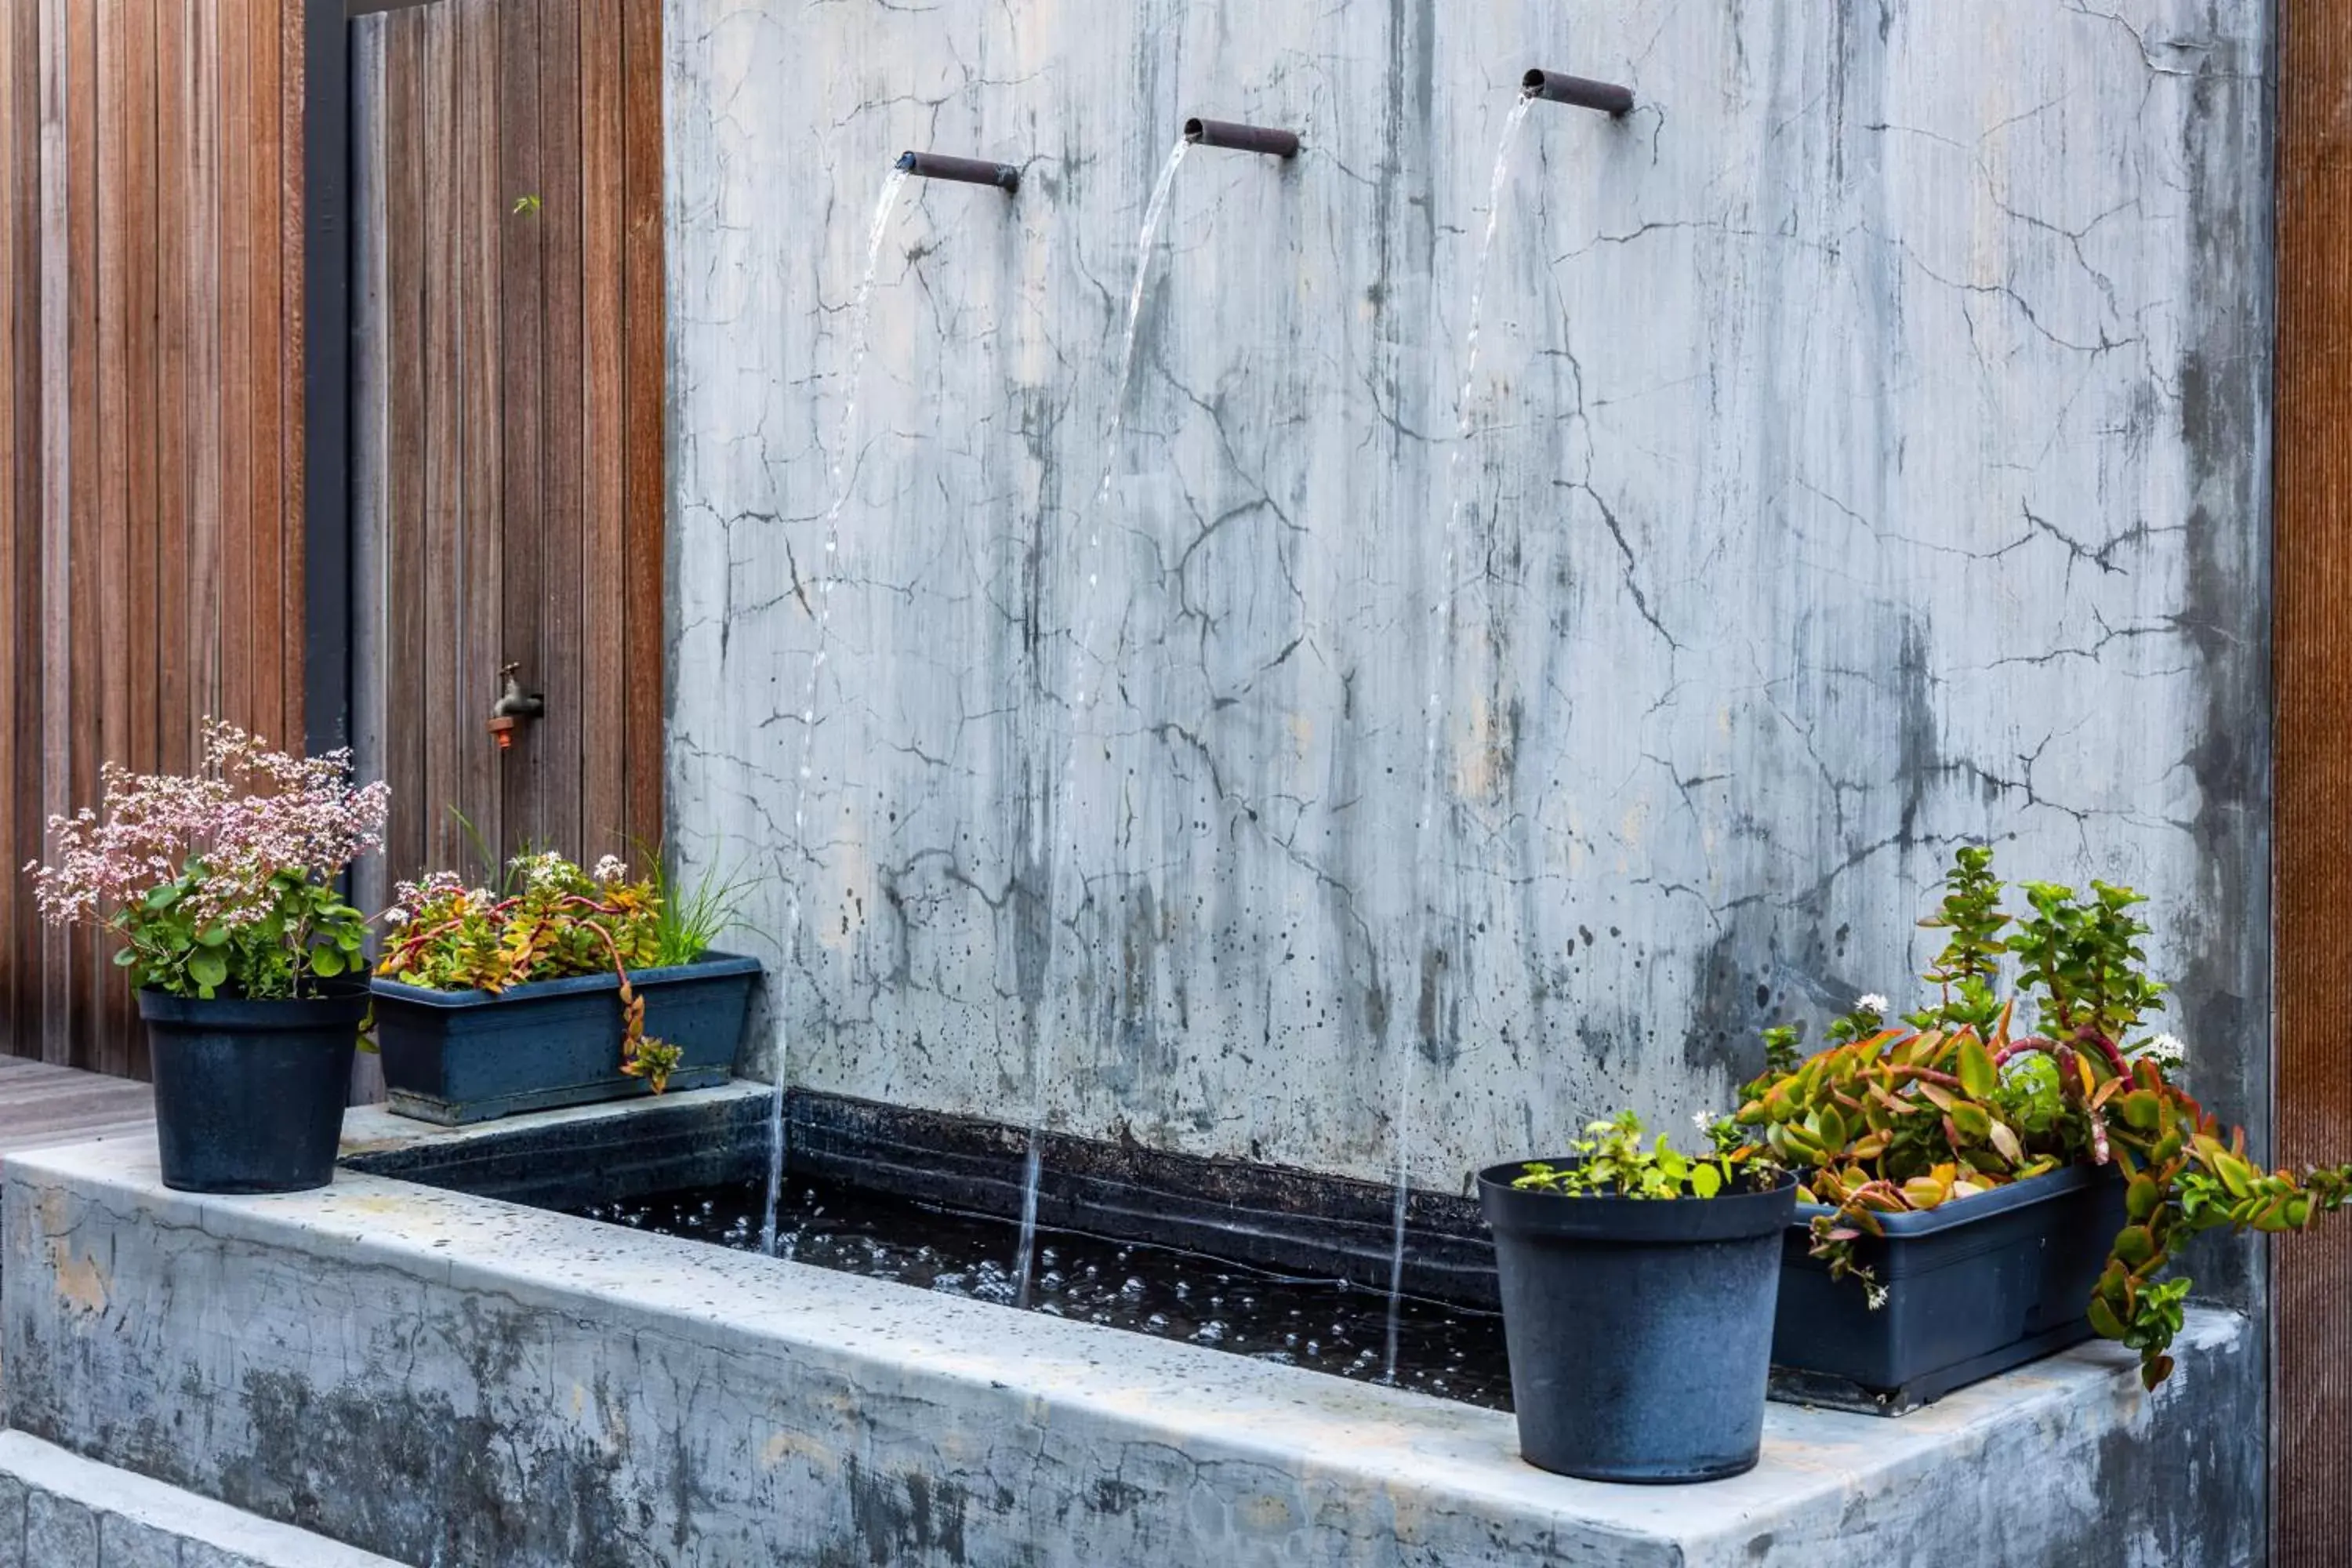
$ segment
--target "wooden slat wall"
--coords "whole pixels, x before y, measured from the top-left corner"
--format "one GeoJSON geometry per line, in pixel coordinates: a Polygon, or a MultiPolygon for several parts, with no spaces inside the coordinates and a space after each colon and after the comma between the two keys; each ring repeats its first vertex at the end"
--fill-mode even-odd
{"type": "MultiPolygon", "coordinates": [[[[2282,5],[2278,395],[2274,585],[2278,1053],[2275,1096],[2280,1159],[2293,1164],[2342,1159],[2352,1147],[2352,1054],[2344,1026],[2352,971],[2352,751],[2343,744],[2343,716],[2352,711],[2352,247],[2346,244],[2347,212],[2352,212],[2352,10],[2338,0],[2288,0],[2282,5]]],[[[2337,1223],[2273,1248],[2273,1561],[2285,1568],[2341,1564],[2352,1532],[2352,1227],[2337,1223]]]]}
{"type": "Polygon", "coordinates": [[[475,875],[481,862],[457,813],[503,857],[530,843],[587,858],[660,837],[664,397],[659,0],[432,0],[358,21],[358,230],[381,279],[358,300],[359,358],[382,369],[362,380],[357,411],[360,560],[381,563],[362,577],[361,684],[382,696],[381,747],[395,801],[388,876],[444,865],[475,875]],[[500,754],[486,727],[508,660],[546,698],[548,714],[500,754]]]}
{"type": "MultiPolygon", "coordinates": [[[[0,11],[0,595],[10,634],[0,641],[0,692],[12,710],[0,743],[0,821],[10,872],[42,854],[46,816],[96,803],[101,763],[180,770],[191,763],[201,718],[215,714],[285,742],[302,737],[300,6],[255,0],[19,0],[0,11]]],[[[0,904],[0,1049],[126,1075],[144,1072],[143,1034],[100,941],[42,932],[20,882],[0,904]]]]}

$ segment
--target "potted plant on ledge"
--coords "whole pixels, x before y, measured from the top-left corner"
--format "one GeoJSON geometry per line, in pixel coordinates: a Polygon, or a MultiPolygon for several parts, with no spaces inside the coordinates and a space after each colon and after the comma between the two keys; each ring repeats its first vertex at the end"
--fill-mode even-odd
{"type": "Polygon", "coordinates": [[[1744,1473],[1759,1460],[1782,1233],[1792,1220],[1796,1183],[1759,1151],[1722,1142],[1706,1157],[1685,1157],[1660,1138],[1645,1148],[1641,1121],[1630,1111],[1590,1126],[1569,1160],[1502,1163],[1480,1173],[1481,1205],[1495,1237],[1513,1394],[1524,1458],[1540,1468],[1593,1480],[1648,1483],[1700,1482],[1744,1473]]]}
{"type": "Polygon", "coordinates": [[[590,871],[552,852],[516,857],[500,889],[469,889],[449,871],[400,885],[373,989],[379,1049],[393,1110],[446,1125],[669,1089],[713,1086],[729,1079],[760,963],[754,959],[710,952],[711,942],[733,921],[733,885],[709,879],[678,897],[657,877],[635,881],[619,858],[607,856],[590,871]]]}
{"type": "Polygon", "coordinates": [[[2352,1165],[2294,1172],[2265,1170],[2249,1157],[2242,1128],[2227,1129],[2176,1082],[2180,1043],[2145,1026],[2166,989],[2147,976],[2137,894],[2095,880],[2090,897],[2056,883],[2025,883],[2031,914],[2012,921],[1986,847],[1958,851],[1939,914],[1921,923],[1950,933],[1927,979],[1937,999],[1895,1024],[1877,996],[1832,1025],[1829,1048],[1799,1060],[1793,1027],[1768,1032],[1768,1068],[1715,1135],[1796,1169],[1807,1211],[1790,1240],[1773,1357],[1777,1365],[1852,1384],[1896,1408],[2098,1334],[2138,1351],[2147,1387],[2167,1377],[2190,1280],[2161,1277],[2183,1241],[2206,1229],[2297,1231],[2352,1197],[2352,1165]],[[2001,994],[2002,970],[2015,960],[2017,993],[2001,994]],[[2030,1008],[2035,1033],[2021,1027],[2021,1002],[2030,1008]]]}
{"type": "Polygon", "coordinates": [[[194,777],[140,775],[107,763],[102,808],[49,821],[55,865],[29,864],[42,915],[53,925],[100,924],[122,943],[113,961],[129,973],[149,1035],[162,1179],[174,1189],[221,1194],[289,1192],[321,1187],[331,1181],[360,1022],[366,1012],[364,918],[333,885],[356,858],[379,845],[389,797],[383,783],[353,787],[349,752],[299,759],[229,725],[207,722],[203,734],[204,768],[194,777]]]}

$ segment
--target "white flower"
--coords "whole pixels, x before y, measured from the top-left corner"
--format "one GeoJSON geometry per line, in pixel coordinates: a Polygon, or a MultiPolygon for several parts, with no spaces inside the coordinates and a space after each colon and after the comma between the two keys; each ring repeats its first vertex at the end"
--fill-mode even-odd
{"type": "Polygon", "coordinates": [[[1856,1011],[1883,1016],[1890,1010],[1889,999],[1881,994],[1873,993],[1861,995],[1856,1004],[1856,1011]]]}
{"type": "Polygon", "coordinates": [[[1693,1111],[1691,1119],[1694,1126],[1703,1134],[1710,1133],[1717,1118],[1706,1110],[1693,1111]]]}
{"type": "Polygon", "coordinates": [[[2171,1033],[2159,1033],[2143,1043],[2135,1055],[2138,1058],[2153,1061],[2166,1070],[2177,1069],[2185,1064],[2186,1050],[2184,1042],[2171,1033]]]}
{"type": "Polygon", "coordinates": [[[519,874],[525,885],[534,887],[561,879],[571,868],[560,854],[552,851],[542,851],[515,857],[510,863],[512,869],[519,874]]]}
{"type": "Polygon", "coordinates": [[[605,884],[620,882],[625,879],[628,868],[626,863],[616,856],[607,854],[597,862],[593,871],[593,877],[595,881],[605,884]]]}
{"type": "Polygon", "coordinates": [[[1887,1303],[1889,1293],[1886,1287],[1874,1280],[1865,1280],[1864,1287],[1867,1310],[1874,1311],[1883,1309],[1887,1303]]]}
{"type": "Polygon", "coordinates": [[[396,906],[385,910],[384,921],[389,928],[396,929],[407,924],[410,918],[409,911],[403,908],[396,906]]]}

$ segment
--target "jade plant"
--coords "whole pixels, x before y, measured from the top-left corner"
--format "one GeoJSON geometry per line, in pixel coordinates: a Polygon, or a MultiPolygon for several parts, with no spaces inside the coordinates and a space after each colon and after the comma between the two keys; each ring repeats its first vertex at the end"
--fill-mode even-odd
{"type": "Polygon", "coordinates": [[[1883,998],[1869,997],[1830,1026],[1827,1048],[1800,1060],[1798,1028],[1784,1025],[1766,1033],[1767,1070],[1745,1089],[1739,1110],[1716,1129],[1718,1141],[1768,1154],[1800,1172],[1801,1198],[1832,1211],[1814,1219],[1812,1250],[1837,1276],[1856,1278],[1876,1306],[1885,1293],[1853,1250],[1864,1234],[1883,1234],[1882,1215],[1927,1210],[2073,1164],[2113,1167],[2126,1183],[2126,1223],[2116,1237],[2086,1312],[2095,1332],[2138,1351],[2147,1388],[2168,1377],[2189,1279],[2160,1277],[2188,1237],[2215,1227],[2274,1233],[2299,1230],[2352,1197],[2352,1166],[2268,1171],[2248,1157],[2243,1128],[2225,1128],[2171,1079],[2183,1058],[2178,1040],[2145,1027],[2166,989],[2147,975],[2139,894],[2094,880],[2088,897],[2058,883],[2022,884],[2031,913],[2017,919],[2005,912],[1990,848],[1968,847],[1955,856],[1939,912],[1920,924],[1948,933],[1926,977],[1935,999],[1894,1023],[1883,998]],[[2001,974],[2013,959],[2017,989],[2002,995],[2001,974]],[[2021,1006],[2031,1008],[2032,1030],[2021,1026],[2021,1006]]]}
{"type": "Polygon", "coordinates": [[[656,1093],[663,1092],[681,1054],[677,1047],[644,1033],[645,999],[632,985],[633,969],[693,961],[708,942],[667,912],[659,879],[631,879],[626,864],[608,855],[588,870],[552,852],[520,855],[510,862],[501,889],[467,888],[455,873],[443,871],[399,886],[377,974],[384,978],[437,990],[481,990],[496,993],[523,983],[610,972],[617,977],[623,1015],[622,1072],[646,1079],[656,1093]]]}
{"type": "Polygon", "coordinates": [[[1585,1137],[1570,1142],[1575,1162],[1561,1166],[1530,1161],[1511,1184],[1517,1189],[1548,1192],[1565,1196],[1614,1196],[1660,1200],[1685,1197],[1713,1198],[1736,1181],[1769,1187],[1772,1178],[1760,1150],[1742,1146],[1737,1139],[1713,1138],[1714,1149],[1705,1156],[1687,1156],[1671,1147],[1663,1133],[1645,1148],[1643,1123],[1630,1109],[1610,1120],[1589,1122],[1585,1137]]]}

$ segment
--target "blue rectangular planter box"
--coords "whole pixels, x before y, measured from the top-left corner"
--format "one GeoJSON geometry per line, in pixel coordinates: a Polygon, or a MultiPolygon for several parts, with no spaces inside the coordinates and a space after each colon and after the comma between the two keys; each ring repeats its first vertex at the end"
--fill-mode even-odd
{"type": "MultiPolygon", "coordinates": [[[[392,1110],[447,1126],[651,1092],[645,1081],[621,1072],[622,1020],[617,978],[609,973],[524,984],[502,992],[436,990],[380,979],[372,982],[377,1041],[392,1110]]],[[[730,1079],[760,963],[755,959],[713,952],[690,964],[636,972],[630,981],[646,1004],[645,1033],[679,1047],[683,1056],[667,1086],[674,1089],[710,1087],[730,1079]]]]}
{"type": "Polygon", "coordinates": [[[2115,1170],[2075,1166],[1918,1213],[1880,1216],[1886,1235],[1856,1243],[1856,1256],[1888,1290],[1886,1304],[1873,1311],[1858,1280],[1831,1280],[1826,1265],[1809,1256],[1811,1217],[1828,1210],[1801,1204],[1786,1238],[1772,1354],[1775,1396],[1891,1415],[2093,1337],[2084,1313],[2113,1239],[2125,1222],[2124,1184],[2115,1170]]]}

